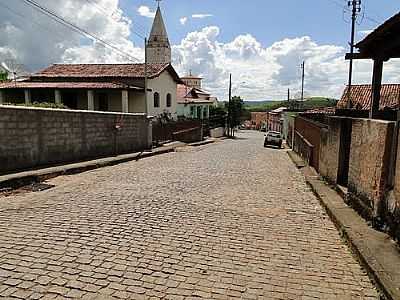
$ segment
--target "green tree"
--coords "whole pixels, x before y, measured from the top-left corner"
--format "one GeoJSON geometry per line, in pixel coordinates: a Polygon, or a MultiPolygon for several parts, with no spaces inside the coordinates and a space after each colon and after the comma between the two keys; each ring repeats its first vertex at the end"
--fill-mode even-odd
{"type": "Polygon", "coordinates": [[[4,72],[0,71],[0,83],[2,81],[6,81],[8,79],[8,75],[7,72],[4,72]]]}
{"type": "Polygon", "coordinates": [[[231,99],[230,103],[227,103],[228,117],[229,126],[232,131],[232,135],[234,135],[233,127],[234,128],[240,125],[242,121],[242,117],[244,114],[244,103],[243,98],[242,100],[240,96],[235,96],[231,99]]]}

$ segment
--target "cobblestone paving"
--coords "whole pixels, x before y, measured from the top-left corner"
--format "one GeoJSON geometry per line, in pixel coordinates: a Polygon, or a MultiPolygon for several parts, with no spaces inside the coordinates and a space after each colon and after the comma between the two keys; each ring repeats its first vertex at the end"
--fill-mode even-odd
{"type": "Polygon", "coordinates": [[[0,297],[5,298],[36,299],[62,299],[67,298],[90,299],[317,299],[377,299],[377,293],[367,277],[340,239],[337,231],[283,150],[262,149],[262,135],[255,133],[242,133],[237,141],[228,141],[101,169],[77,175],[58,178],[52,181],[58,186],[48,191],[14,196],[0,199],[0,297]]]}

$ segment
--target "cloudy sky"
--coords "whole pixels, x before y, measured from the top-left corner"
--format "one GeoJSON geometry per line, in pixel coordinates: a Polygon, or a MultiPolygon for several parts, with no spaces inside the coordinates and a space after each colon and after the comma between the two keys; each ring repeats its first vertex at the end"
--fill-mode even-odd
{"type": "MultiPolygon", "coordinates": [[[[346,0],[296,0],[276,1],[254,0],[245,1],[239,0],[165,0],[161,3],[168,32],[173,48],[173,63],[180,75],[185,75],[189,70],[205,78],[204,86],[222,99],[226,98],[229,73],[233,73],[234,92],[248,100],[276,100],[285,98],[289,87],[296,96],[300,90],[301,61],[306,60],[306,95],[340,97],[347,80],[347,64],[343,58],[348,46],[350,32],[349,15],[345,8],[346,0]]],[[[54,63],[96,63],[106,62],[111,63],[143,60],[143,36],[148,35],[157,3],[153,0],[34,0],[39,4],[112,45],[113,50],[58,23],[28,6],[24,0],[0,0],[0,61],[14,59],[32,72],[54,63]]],[[[360,16],[357,35],[357,41],[399,10],[398,0],[364,0],[364,14],[360,16]]],[[[371,80],[371,63],[358,61],[355,68],[355,82],[368,84],[371,80]]],[[[400,61],[393,60],[385,65],[385,82],[400,82],[400,61]]]]}

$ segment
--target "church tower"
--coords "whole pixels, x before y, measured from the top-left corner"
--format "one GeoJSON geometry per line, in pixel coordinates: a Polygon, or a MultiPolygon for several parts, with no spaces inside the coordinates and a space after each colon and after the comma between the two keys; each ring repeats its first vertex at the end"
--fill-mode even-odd
{"type": "Polygon", "coordinates": [[[171,63],[171,48],[167,33],[163,19],[161,11],[160,6],[158,6],[154,20],[154,21],[148,42],[147,47],[147,53],[148,63],[171,63]]]}

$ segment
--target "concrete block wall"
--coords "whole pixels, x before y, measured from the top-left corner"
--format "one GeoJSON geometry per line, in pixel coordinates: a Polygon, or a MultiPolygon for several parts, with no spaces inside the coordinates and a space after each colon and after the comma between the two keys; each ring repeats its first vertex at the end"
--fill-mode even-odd
{"type": "Polygon", "coordinates": [[[330,117],[328,120],[328,128],[321,128],[321,134],[319,158],[319,172],[325,179],[331,183],[336,184],[337,180],[339,161],[340,142],[341,128],[341,118],[337,117],[330,117]]]}
{"type": "Polygon", "coordinates": [[[145,114],[129,114],[47,109],[0,106],[0,173],[9,173],[14,171],[61,163],[74,162],[92,158],[109,156],[141,150],[150,147],[151,136],[150,122],[145,114]],[[117,124],[121,130],[115,129],[117,124]]]}
{"type": "Polygon", "coordinates": [[[368,219],[374,219],[385,215],[385,199],[389,183],[389,173],[391,161],[391,153],[395,123],[386,121],[366,119],[352,119],[352,128],[350,158],[349,169],[348,186],[349,200],[359,211],[362,215],[368,219]]]}

